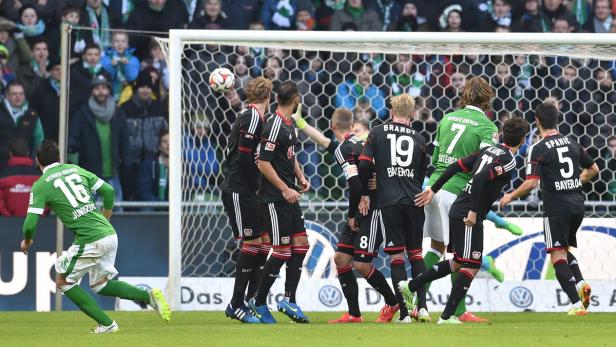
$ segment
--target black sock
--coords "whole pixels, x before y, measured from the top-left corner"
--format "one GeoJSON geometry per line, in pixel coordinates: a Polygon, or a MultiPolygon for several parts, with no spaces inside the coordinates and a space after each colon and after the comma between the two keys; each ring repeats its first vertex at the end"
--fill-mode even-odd
{"type": "Polygon", "coordinates": [[[452,289],[445,308],[440,318],[449,319],[455,312],[458,305],[460,301],[464,299],[474,277],[473,274],[462,269],[460,271],[453,284],[452,289]]]}
{"type": "Polygon", "coordinates": [[[413,278],[409,285],[410,291],[418,291],[419,288],[424,288],[425,284],[446,276],[452,272],[451,267],[451,260],[444,260],[434,265],[430,268],[426,270],[421,274],[417,277],[413,278]]]}
{"type": "Polygon", "coordinates": [[[258,306],[264,305],[266,303],[266,299],[273,284],[277,278],[281,267],[282,267],[289,257],[288,253],[284,254],[278,251],[274,251],[272,255],[267,261],[264,266],[259,283],[258,289],[255,295],[255,305],[258,306]]]}
{"type": "Polygon", "coordinates": [[[269,246],[268,249],[268,253],[263,253],[263,245],[261,245],[261,251],[256,257],[256,264],[253,270],[249,283],[246,295],[247,301],[254,296],[258,288],[259,280],[269,253],[269,246]]]}
{"type": "MultiPolygon", "coordinates": [[[[425,272],[425,264],[423,258],[421,254],[421,249],[419,252],[415,252],[411,256],[411,252],[409,250],[409,257],[411,268],[411,273],[413,278],[417,278],[423,273],[425,272]]],[[[426,293],[425,286],[419,286],[417,289],[417,300],[418,308],[427,308],[426,299],[426,293]]]]}
{"type": "Polygon", "coordinates": [[[567,261],[569,266],[572,273],[575,278],[576,283],[580,283],[579,282],[584,280],[583,276],[580,270],[578,262],[576,258],[572,253],[568,252],[567,255],[567,261]]]}
{"type": "Polygon", "coordinates": [[[338,273],[338,277],[342,290],[347,302],[348,308],[348,313],[355,317],[360,317],[361,313],[359,308],[358,297],[358,287],[356,278],[351,265],[348,265],[337,269],[338,273]]]}
{"type": "Polygon", "coordinates": [[[244,294],[249,281],[251,280],[255,267],[257,258],[259,253],[259,245],[243,244],[240,254],[237,259],[233,295],[231,300],[231,304],[235,309],[244,305],[244,294]]]}
{"type": "Polygon", "coordinates": [[[397,302],[395,295],[382,273],[374,267],[366,278],[366,279],[369,284],[382,295],[384,299],[386,304],[390,306],[396,306],[397,302]]]}
{"type": "Polygon", "coordinates": [[[574,304],[580,301],[579,295],[576,288],[576,279],[572,273],[569,265],[565,259],[560,259],[554,263],[555,273],[558,280],[562,288],[565,292],[569,298],[572,304],[574,304]]]}
{"type": "Polygon", "coordinates": [[[303,262],[309,246],[293,246],[291,258],[287,262],[286,274],[285,291],[285,295],[289,300],[290,303],[296,303],[296,293],[299,282],[301,275],[303,264],[303,262]]]}
{"type": "Polygon", "coordinates": [[[403,258],[395,258],[391,263],[391,277],[393,285],[396,298],[400,308],[400,319],[404,319],[409,315],[408,310],[404,302],[403,297],[397,286],[398,282],[407,280],[407,274],[405,266],[405,262],[403,258]]]}

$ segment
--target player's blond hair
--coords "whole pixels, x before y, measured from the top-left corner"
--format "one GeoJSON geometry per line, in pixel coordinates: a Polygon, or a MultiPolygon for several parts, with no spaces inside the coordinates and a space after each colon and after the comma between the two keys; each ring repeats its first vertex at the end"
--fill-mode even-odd
{"type": "Polygon", "coordinates": [[[353,115],[351,111],[344,108],[340,108],[335,110],[332,116],[332,123],[336,129],[341,130],[348,130],[352,129],[353,123],[353,115]]]}
{"type": "Polygon", "coordinates": [[[407,119],[411,119],[415,108],[415,99],[411,96],[405,93],[395,96],[391,98],[391,108],[397,117],[407,119]]]}
{"type": "Polygon", "coordinates": [[[463,108],[469,105],[478,107],[485,112],[491,111],[491,102],[495,95],[494,91],[488,82],[481,77],[477,76],[466,81],[460,92],[460,99],[458,103],[458,107],[463,108]]]}
{"type": "Polygon", "coordinates": [[[268,100],[269,102],[273,86],[271,81],[264,77],[258,77],[249,81],[248,85],[246,87],[246,95],[248,103],[261,103],[268,100]]]}

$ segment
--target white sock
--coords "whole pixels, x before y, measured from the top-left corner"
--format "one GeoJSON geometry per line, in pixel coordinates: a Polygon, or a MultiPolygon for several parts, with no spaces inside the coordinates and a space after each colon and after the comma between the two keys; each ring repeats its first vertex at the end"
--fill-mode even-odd
{"type": "Polygon", "coordinates": [[[576,283],[576,290],[579,292],[582,287],[585,283],[585,282],[586,281],[582,280],[576,283]]]}

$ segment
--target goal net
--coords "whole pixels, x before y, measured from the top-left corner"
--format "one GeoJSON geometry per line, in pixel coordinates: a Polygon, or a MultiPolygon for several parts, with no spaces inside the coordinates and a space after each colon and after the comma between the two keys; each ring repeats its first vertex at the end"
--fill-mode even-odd
{"type": "MultiPolygon", "coordinates": [[[[298,84],[308,122],[327,134],[332,113],[338,106],[351,109],[356,119],[375,125],[388,121],[388,97],[405,92],[417,98],[417,116],[412,125],[431,144],[439,121],[444,114],[455,109],[459,90],[467,78],[480,75],[489,81],[496,93],[489,116],[499,127],[509,117],[523,117],[533,124],[535,106],[546,101],[554,102],[562,112],[558,130],[583,144],[602,170],[601,176],[585,187],[588,217],[579,236],[582,269],[590,279],[611,280],[616,272],[614,251],[598,251],[616,243],[614,199],[616,195],[616,111],[616,91],[614,87],[616,51],[616,35],[559,34],[405,33],[210,31],[171,30],[169,39],[158,39],[169,61],[170,77],[171,186],[170,197],[170,270],[169,293],[177,309],[180,301],[180,279],[233,277],[238,244],[233,238],[230,223],[220,201],[222,165],[231,127],[237,112],[244,107],[244,87],[251,78],[262,75],[274,81],[274,93],[279,82],[291,80],[298,84]],[[208,85],[209,73],[219,67],[226,67],[235,73],[235,90],[225,93],[214,92],[208,85]]],[[[338,233],[344,225],[347,202],[344,179],[332,156],[301,135],[296,152],[312,188],[301,199],[312,248],[306,259],[304,277],[333,278],[337,275],[331,261],[338,233]]],[[[493,256],[508,281],[516,281],[554,278],[543,251],[541,197],[537,191],[515,203],[512,208],[499,212],[524,230],[524,236],[514,236],[486,221],[486,254],[493,256]]],[[[516,187],[525,179],[524,164],[527,145],[517,157],[518,168],[510,187],[516,187]]],[[[538,133],[534,127],[526,145],[537,140],[538,133]]],[[[389,271],[381,259],[376,264],[387,276],[389,271]]],[[[516,301],[523,307],[524,293],[516,301]]]]}

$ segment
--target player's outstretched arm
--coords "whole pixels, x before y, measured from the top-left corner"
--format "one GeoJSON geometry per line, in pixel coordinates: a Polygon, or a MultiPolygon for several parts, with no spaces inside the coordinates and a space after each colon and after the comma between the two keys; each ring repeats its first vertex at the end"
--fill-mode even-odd
{"type": "Polygon", "coordinates": [[[292,116],[295,120],[296,125],[298,129],[305,133],[312,141],[323,147],[328,148],[332,142],[332,140],[323,135],[323,133],[314,127],[307,123],[307,121],[302,117],[301,112],[302,106],[303,105],[299,104],[296,112],[292,116]]]}
{"type": "Polygon", "coordinates": [[[499,203],[499,207],[502,208],[508,204],[512,201],[527,195],[534,189],[538,186],[539,180],[535,178],[531,178],[533,179],[528,179],[521,184],[518,188],[511,192],[506,194],[501,198],[499,203]]]}

